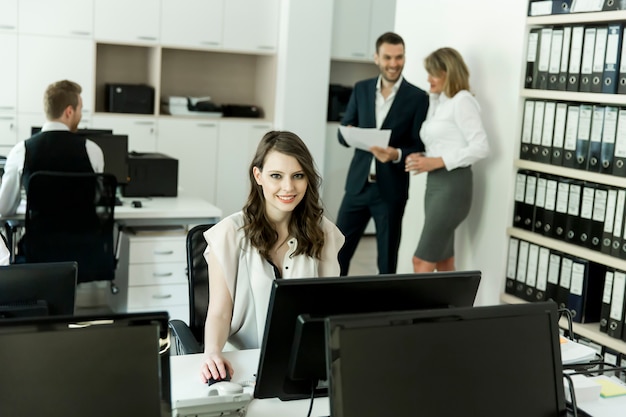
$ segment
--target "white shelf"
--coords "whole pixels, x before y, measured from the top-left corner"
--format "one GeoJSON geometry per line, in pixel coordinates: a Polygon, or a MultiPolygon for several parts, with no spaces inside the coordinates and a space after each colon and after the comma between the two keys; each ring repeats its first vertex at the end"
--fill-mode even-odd
{"type": "Polygon", "coordinates": [[[603,104],[621,106],[626,106],[626,94],[617,94],[595,93],[552,90],[548,90],[530,89],[526,88],[521,90],[520,95],[523,98],[527,98],[543,100],[557,101],[561,101],[603,104]]]}
{"type": "Polygon", "coordinates": [[[559,14],[540,16],[531,16],[527,17],[527,26],[532,26],[556,24],[571,24],[592,23],[618,21],[626,20],[626,11],[620,10],[618,11],[596,12],[574,13],[559,14]]]}
{"type": "MultiPolygon", "coordinates": [[[[624,354],[626,354],[626,342],[619,339],[613,338],[604,333],[599,331],[599,323],[586,323],[584,324],[572,322],[574,332],[578,335],[586,338],[606,347],[624,354]]],[[[517,304],[526,303],[528,302],[510,294],[502,293],[500,299],[500,301],[505,304],[517,304]]],[[[567,327],[567,321],[564,319],[559,322],[560,327],[566,329],[567,327]]]]}
{"type": "Polygon", "coordinates": [[[576,179],[586,181],[622,188],[626,188],[626,178],[582,170],[567,168],[559,166],[520,159],[514,160],[514,166],[520,169],[524,169],[576,179]]]}

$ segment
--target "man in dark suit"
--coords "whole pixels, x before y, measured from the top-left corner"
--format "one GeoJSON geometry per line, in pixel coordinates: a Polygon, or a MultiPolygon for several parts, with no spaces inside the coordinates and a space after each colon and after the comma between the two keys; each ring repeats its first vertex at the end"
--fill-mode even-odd
{"type": "MultiPolygon", "coordinates": [[[[411,153],[424,151],[424,146],[419,136],[419,132],[427,112],[429,100],[427,93],[406,81],[401,75],[405,60],[404,41],[400,36],[388,31],[377,39],[374,60],[381,72],[378,77],[358,82],[355,86],[340,125],[377,129],[391,129],[391,134],[387,148],[373,146],[369,150],[355,149],[347,177],[344,196],[338,214],[337,225],[346,237],[345,243],[339,254],[341,275],[347,275],[351,259],[371,217],[375,220],[378,258],[377,262],[379,274],[396,273],[398,252],[401,236],[402,219],[408,195],[409,177],[404,168],[404,158],[411,153]]],[[[338,136],[340,144],[349,146],[339,131],[338,136]]]]}

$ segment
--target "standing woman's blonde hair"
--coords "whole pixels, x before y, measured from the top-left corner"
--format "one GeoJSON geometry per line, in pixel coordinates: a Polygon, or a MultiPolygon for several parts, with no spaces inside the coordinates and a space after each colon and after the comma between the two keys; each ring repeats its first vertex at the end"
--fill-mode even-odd
{"type": "Polygon", "coordinates": [[[469,79],[469,71],[461,55],[454,49],[449,47],[445,47],[436,50],[426,57],[424,61],[424,67],[430,76],[439,77],[445,76],[443,91],[448,97],[452,97],[462,90],[470,90],[469,79]]]}

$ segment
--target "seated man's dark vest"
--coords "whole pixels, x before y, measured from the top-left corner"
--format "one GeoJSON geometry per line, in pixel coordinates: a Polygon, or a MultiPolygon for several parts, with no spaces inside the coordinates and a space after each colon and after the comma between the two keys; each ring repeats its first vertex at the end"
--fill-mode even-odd
{"type": "Polygon", "coordinates": [[[86,140],[83,136],[67,131],[47,131],[38,133],[25,141],[25,158],[22,179],[22,183],[26,191],[28,191],[28,185],[31,175],[38,171],[81,172],[93,173],[94,171],[85,147],[86,140]]]}

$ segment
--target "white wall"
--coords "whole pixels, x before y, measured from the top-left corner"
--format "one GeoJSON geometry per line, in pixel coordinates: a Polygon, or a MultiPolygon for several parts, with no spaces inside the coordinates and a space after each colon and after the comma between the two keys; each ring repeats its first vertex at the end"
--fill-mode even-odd
{"type": "MultiPolygon", "coordinates": [[[[524,50],[526,1],[478,0],[440,0],[435,3],[411,0],[397,0],[396,19],[396,31],[405,39],[407,59],[404,74],[407,79],[427,91],[426,73],[423,67],[423,58],[438,47],[448,46],[457,49],[465,59],[470,71],[470,85],[482,108],[483,121],[488,134],[492,152],[489,158],[474,165],[474,197],[470,214],[464,223],[456,231],[456,266],[458,270],[481,269],[483,276],[476,305],[497,304],[504,282],[508,240],[505,229],[511,225],[514,176],[513,160],[518,149],[521,101],[519,94],[524,50]]],[[[419,237],[423,221],[423,195],[426,175],[412,176],[409,201],[405,212],[402,243],[400,248],[398,273],[412,271],[411,258],[419,237]]]]}

